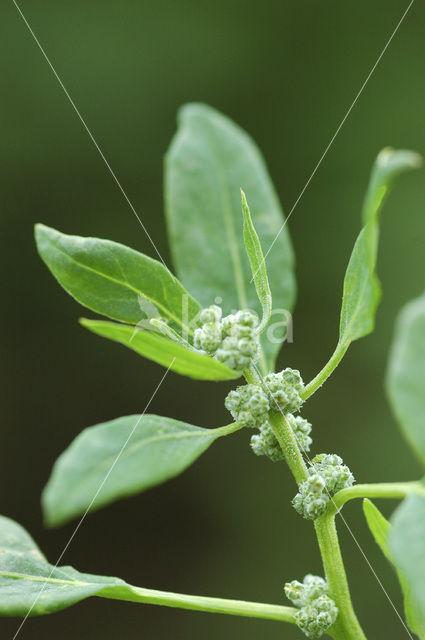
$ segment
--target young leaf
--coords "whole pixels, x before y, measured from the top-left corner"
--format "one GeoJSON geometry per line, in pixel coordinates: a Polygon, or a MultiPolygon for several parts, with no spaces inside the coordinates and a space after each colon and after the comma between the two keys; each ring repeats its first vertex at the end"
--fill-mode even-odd
{"type": "Polygon", "coordinates": [[[334,354],[322,370],[307,386],[303,395],[304,400],[317,390],[336,368],[352,342],[371,333],[374,328],[376,311],[381,297],[381,287],[376,272],[379,235],[379,216],[386,197],[397,176],[406,170],[418,168],[422,161],[419,155],[411,151],[400,150],[398,151],[387,148],[379,152],[373,168],[363,207],[362,220],[364,225],[355,243],[344,278],[343,297],[340,319],[339,338],[334,354]]]}
{"type": "MultiPolygon", "coordinates": [[[[165,199],[170,243],[175,265],[182,281],[204,306],[214,303],[217,296],[221,296],[224,313],[229,313],[237,309],[248,308],[260,314],[261,308],[252,281],[251,269],[245,250],[240,220],[240,186],[244,189],[250,204],[253,223],[266,250],[274,243],[267,257],[267,270],[277,318],[286,320],[285,311],[291,312],[295,297],[294,258],[287,228],[282,229],[283,221],[282,211],[263,159],[255,143],[242,129],[214,109],[202,104],[188,104],[179,112],[179,128],[167,154],[165,164],[165,199]]],[[[261,337],[267,363],[263,368],[272,369],[281,344],[278,340],[269,340],[265,331],[261,337]]],[[[274,337],[279,337],[275,326],[274,337]]]]}
{"type": "Polygon", "coordinates": [[[17,523],[8,518],[0,516],[0,616],[16,616],[23,617],[44,615],[65,609],[91,596],[137,603],[159,605],[184,609],[275,620],[295,624],[296,608],[260,603],[189,595],[155,590],[132,586],[118,578],[108,577],[81,573],[68,566],[57,567],[49,563],[28,533],[17,523]]]}
{"type": "Polygon", "coordinates": [[[191,464],[217,439],[240,428],[237,424],[217,429],[205,429],[172,419],[153,415],[131,415],[85,429],[71,444],[56,462],[42,498],[43,509],[46,522],[49,526],[57,526],[85,513],[87,509],[95,510],[118,499],[136,494],[161,483],[181,473],[191,464]]]}
{"type": "Polygon", "coordinates": [[[396,565],[404,575],[407,584],[417,604],[417,610],[420,614],[422,639],[425,635],[425,625],[424,621],[425,611],[425,498],[417,495],[411,495],[405,499],[401,505],[397,508],[391,519],[392,523],[392,528],[389,534],[388,542],[391,555],[396,565]]]}
{"type": "Polygon", "coordinates": [[[261,333],[266,327],[270,319],[272,311],[272,298],[268,280],[266,264],[264,258],[259,238],[253,224],[248,204],[244,193],[241,189],[243,220],[243,234],[246,251],[250,262],[253,279],[257,293],[257,295],[262,307],[262,319],[257,331],[261,333]]]}
{"type": "Polygon", "coordinates": [[[139,354],[164,366],[180,374],[194,379],[215,381],[237,379],[242,373],[236,372],[209,356],[198,353],[159,334],[129,325],[97,320],[89,320],[82,318],[80,324],[96,334],[122,344],[139,354]]]}
{"type": "Polygon", "coordinates": [[[107,240],[66,235],[38,223],[35,229],[36,244],[40,255],[52,273],[65,290],[81,304],[98,313],[120,321],[136,324],[148,316],[160,315],[168,319],[179,332],[190,332],[189,325],[199,312],[200,306],[186,291],[170,271],[159,262],[121,244],[107,240]]]}
{"type": "Polygon", "coordinates": [[[341,314],[339,343],[343,348],[347,348],[351,342],[365,336],[373,330],[374,326],[376,310],[381,296],[381,289],[376,272],[379,232],[379,216],[386,197],[397,176],[407,170],[419,167],[421,163],[421,157],[414,152],[401,150],[397,151],[388,148],[382,150],[378,155],[373,168],[363,208],[362,218],[364,226],[356,242],[347,270],[344,282],[343,300],[341,314]]]}
{"type": "MultiPolygon", "coordinates": [[[[394,565],[388,546],[388,538],[391,528],[390,524],[371,501],[366,499],[363,503],[363,508],[368,526],[376,542],[389,562],[394,565]]],[[[414,599],[412,593],[402,572],[397,571],[398,578],[401,586],[404,597],[404,607],[406,619],[409,627],[415,633],[423,640],[425,639],[425,613],[418,605],[414,599]]]]}
{"type": "Polygon", "coordinates": [[[425,393],[424,389],[425,379],[425,294],[406,305],[400,313],[397,324],[390,357],[387,375],[387,391],[390,402],[404,434],[411,446],[425,466],[425,393]]]}

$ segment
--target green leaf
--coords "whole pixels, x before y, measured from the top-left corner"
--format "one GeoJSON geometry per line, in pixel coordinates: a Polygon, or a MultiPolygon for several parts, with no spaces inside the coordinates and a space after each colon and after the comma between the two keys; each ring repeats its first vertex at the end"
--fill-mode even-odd
{"type": "Polygon", "coordinates": [[[132,326],[97,320],[89,320],[84,318],[79,320],[83,326],[96,334],[122,344],[139,354],[164,366],[180,374],[194,379],[215,381],[237,379],[241,374],[232,370],[216,360],[206,355],[201,354],[156,333],[132,326]]]}
{"type": "Polygon", "coordinates": [[[205,429],[172,419],[153,415],[142,414],[123,417],[85,429],[71,444],[56,462],[42,498],[45,520],[49,526],[56,526],[85,513],[89,509],[93,511],[118,499],[136,494],[161,483],[181,473],[191,464],[217,439],[240,428],[237,424],[217,429],[205,429]]]}
{"type": "Polygon", "coordinates": [[[412,602],[414,598],[414,606],[410,605],[410,610],[406,609],[409,625],[421,638],[425,638],[425,498],[415,495],[411,495],[405,499],[392,516],[392,528],[390,532],[388,541],[390,553],[397,567],[403,574],[408,594],[412,594],[412,602]]]}
{"type": "Polygon", "coordinates": [[[244,192],[241,190],[243,218],[244,219],[243,228],[243,235],[246,251],[250,262],[253,279],[257,293],[257,295],[262,307],[262,319],[258,328],[259,334],[265,329],[270,319],[272,311],[272,298],[267,273],[266,265],[258,235],[253,224],[249,208],[244,192]]]}
{"type": "MultiPolygon", "coordinates": [[[[363,508],[368,526],[376,542],[387,559],[394,567],[395,564],[390,553],[388,546],[388,539],[391,529],[391,525],[372,502],[367,499],[363,501],[363,508]]],[[[398,578],[401,586],[404,597],[404,607],[407,623],[411,630],[424,640],[425,636],[425,612],[420,610],[418,605],[413,598],[412,593],[402,572],[397,571],[398,578]]]]}
{"type": "Polygon", "coordinates": [[[117,579],[82,574],[69,567],[55,567],[48,562],[27,532],[18,524],[8,518],[0,516],[0,616],[25,616],[30,612],[31,616],[47,614],[64,609],[92,595],[101,595],[103,589],[110,587],[118,589],[126,587],[125,583],[117,579]]]}
{"type": "Polygon", "coordinates": [[[422,163],[419,155],[410,151],[397,151],[387,148],[380,152],[375,162],[372,173],[363,208],[362,218],[364,226],[355,244],[345,276],[342,308],[341,312],[339,345],[346,350],[351,342],[369,334],[374,328],[376,310],[381,297],[381,287],[376,273],[379,233],[379,216],[386,197],[396,177],[404,171],[418,167],[422,163]]]}
{"type": "Polygon", "coordinates": [[[191,333],[189,325],[199,312],[200,306],[163,264],[121,244],[107,240],[66,235],[38,223],[35,229],[36,244],[40,255],[52,273],[65,290],[81,304],[98,313],[120,321],[135,324],[149,316],[159,315],[164,317],[181,332],[191,333]]]}
{"type": "Polygon", "coordinates": [[[387,559],[392,562],[389,551],[387,541],[388,535],[391,525],[372,502],[368,499],[364,499],[363,504],[363,510],[369,528],[376,542],[387,559]]]}
{"type": "Polygon", "coordinates": [[[205,307],[213,303],[218,295],[225,314],[246,307],[261,314],[261,307],[256,294],[249,261],[245,251],[240,212],[240,187],[244,190],[250,203],[252,219],[265,251],[274,243],[267,257],[267,269],[274,302],[275,325],[272,332],[264,332],[261,339],[268,364],[262,363],[262,369],[272,369],[284,335],[284,327],[295,300],[294,258],[287,228],[283,228],[283,214],[261,154],[253,141],[242,129],[216,110],[201,104],[188,104],[179,112],[179,128],[166,156],[165,197],[170,244],[177,272],[183,283],[205,307]]]}
{"type": "Polygon", "coordinates": [[[129,585],[121,579],[81,573],[69,566],[57,567],[49,563],[28,533],[17,523],[8,518],[0,516],[0,616],[17,616],[22,617],[43,615],[62,610],[91,596],[139,603],[159,605],[184,609],[275,620],[295,624],[296,608],[236,600],[230,600],[154,590],[129,585]]]}
{"type": "Polygon", "coordinates": [[[394,412],[397,417],[404,435],[421,461],[425,466],[425,294],[404,306],[399,316],[390,356],[387,377],[387,392],[394,412]]]}
{"type": "Polygon", "coordinates": [[[386,148],[379,153],[373,167],[369,184],[363,206],[362,215],[363,227],[355,243],[346,272],[344,282],[338,344],[328,363],[307,386],[302,395],[304,401],[313,394],[335,370],[352,342],[371,333],[374,328],[376,311],[381,297],[381,287],[376,272],[379,235],[379,216],[385,200],[397,176],[407,170],[421,167],[422,159],[416,152],[402,150],[398,151],[386,148]]]}

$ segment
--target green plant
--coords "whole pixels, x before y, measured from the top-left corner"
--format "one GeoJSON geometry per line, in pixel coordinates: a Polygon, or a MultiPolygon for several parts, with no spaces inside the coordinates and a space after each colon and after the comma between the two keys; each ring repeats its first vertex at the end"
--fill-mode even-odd
{"type": "MultiPolygon", "coordinates": [[[[89,428],[79,435],[57,461],[42,498],[46,524],[57,526],[118,499],[145,490],[182,472],[216,440],[244,428],[255,429],[250,441],[254,453],[287,463],[299,488],[292,505],[303,516],[313,521],[326,577],[306,576],[302,582],[286,581],[285,592],[293,607],[162,592],[132,586],[119,579],[83,574],[69,567],[51,566],[22,527],[4,516],[0,521],[0,614],[7,616],[41,615],[57,611],[93,595],[113,599],[275,620],[298,625],[309,638],[326,633],[337,640],[360,640],[366,637],[354,612],[335,525],[335,516],[348,500],[363,497],[366,521],[378,545],[397,570],[405,598],[406,619],[412,631],[425,639],[425,485],[421,482],[354,484],[354,476],[337,454],[321,454],[310,460],[311,424],[298,412],[333,372],[352,342],[372,332],[381,289],[376,273],[380,211],[396,176],[421,164],[414,152],[383,149],[376,159],[363,207],[361,228],[345,274],[339,337],[334,354],[313,380],[305,385],[298,370],[288,369],[275,373],[275,361],[283,342],[295,296],[293,253],[280,207],[259,151],[249,137],[228,119],[207,106],[191,104],[181,110],[179,129],[166,157],[166,208],[172,253],[181,282],[161,263],[112,241],[65,235],[40,224],[35,228],[39,254],[63,288],[81,304],[113,321],[81,319],[81,324],[94,333],[120,343],[170,370],[200,380],[225,381],[246,378],[224,401],[235,422],[219,428],[203,428],[155,415],[128,416],[89,428]],[[368,498],[405,498],[388,523],[368,498]],[[264,258],[259,238],[271,249],[264,258]],[[272,322],[273,316],[280,312],[285,321],[272,322]]],[[[407,305],[400,316],[388,371],[388,394],[402,429],[419,458],[425,465],[425,295],[407,305]]]]}

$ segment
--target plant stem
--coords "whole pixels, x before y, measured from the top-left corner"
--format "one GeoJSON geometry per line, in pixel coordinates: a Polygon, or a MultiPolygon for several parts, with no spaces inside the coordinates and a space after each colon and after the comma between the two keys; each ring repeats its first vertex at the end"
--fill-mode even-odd
{"type": "Polygon", "coordinates": [[[340,362],[348,349],[349,343],[343,344],[338,343],[338,344],[333,354],[330,359],[320,372],[315,377],[315,378],[308,383],[300,395],[304,401],[316,392],[333,372],[340,362]]]}
{"type": "MultiPolygon", "coordinates": [[[[330,595],[337,605],[339,613],[337,620],[329,631],[336,640],[367,640],[354,612],[335,525],[335,513],[326,513],[315,521],[315,528],[324,568],[330,591],[330,595]]],[[[278,440],[290,468],[298,484],[305,481],[308,476],[307,469],[292,430],[284,415],[279,414],[269,416],[269,421],[278,440]]]]}
{"type": "Polygon", "coordinates": [[[346,574],[339,544],[334,515],[326,513],[317,519],[314,524],[327,580],[331,596],[338,608],[338,619],[331,628],[329,632],[335,640],[367,640],[358,621],[353,608],[346,574]]]}
{"type": "Polygon", "coordinates": [[[340,491],[334,495],[329,506],[330,512],[336,513],[347,501],[357,498],[381,498],[396,499],[403,498],[410,494],[416,494],[425,496],[425,486],[419,482],[398,482],[395,483],[358,484],[340,491]]]}
{"type": "Polygon", "coordinates": [[[295,624],[295,616],[297,608],[253,602],[191,595],[128,586],[119,591],[114,588],[109,591],[105,588],[99,595],[106,598],[164,606],[189,610],[233,615],[273,620],[295,624]]]}
{"type": "Polygon", "coordinates": [[[240,430],[245,427],[244,426],[244,425],[237,422],[235,422],[221,427],[210,429],[210,434],[215,434],[220,437],[225,436],[240,430]]]}
{"type": "Polygon", "coordinates": [[[292,429],[283,414],[270,414],[269,418],[269,422],[285,456],[285,459],[293,474],[298,484],[304,482],[308,477],[307,469],[292,429]]]}

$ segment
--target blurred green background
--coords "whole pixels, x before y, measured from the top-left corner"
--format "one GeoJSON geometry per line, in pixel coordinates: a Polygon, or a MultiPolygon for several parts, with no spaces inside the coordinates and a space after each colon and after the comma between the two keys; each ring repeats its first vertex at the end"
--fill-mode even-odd
{"type": "MultiPolygon", "coordinates": [[[[223,111],[250,132],[262,149],[286,212],[290,209],[408,4],[403,0],[312,1],[308,0],[141,2],[24,0],[19,4],[163,255],[169,260],[163,215],[162,158],[175,129],[175,114],[182,102],[204,101],[223,111]]],[[[43,528],[38,500],[55,458],[84,427],[128,413],[141,412],[163,374],[160,367],[88,333],[76,323],[83,311],[60,289],[37,256],[33,245],[33,224],[39,220],[65,232],[111,238],[153,255],[153,250],[32,39],[11,0],[1,7],[1,208],[2,346],[1,513],[16,519],[29,529],[53,563],[73,531],[74,523],[53,532],[43,528]]],[[[322,571],[311,524],[300,519],[288,503],[296,488],[286,468],[252,456],[246,433],[220,441],[179,479],[88,516],[62,561],[87,572],[116,575],[140,586],[283,603],[283,581],[322,571]]],[[[290,229],[297,255],[298,300],[294,321],[294,343],[285,347],[279,364],[298,367],[309,380],[325,362],[335,344],[344,270],[358,229],[361,201],[373,158],[384,145],[425,151],[424,3],[416,1],[291,218],[290,229]]],[[[384,398],[383,379],[395,316],[403,303],[423,291],[425,266],[425,175],[423,171],[404,176],[384,208],[379,270],[384,292],[374,335],[353,345],[336,374],[307,405],[304,414],[314,423],[315,451],[339,452],[360,481],[417,478],[420,469],[400,434],[384,398]]],[[[288,639],[302,637],[294,628],[273,623],[142,606],[92,599],[63,613],[28,621],[19,636],[23,639],[205,638],[288,639]]],[[[341,521],[339,527],[355,604],[371,639],[405,638],[406,633],[341,521]]],[[[222,402],[229,385],[193,382],[170,373],[149,410],[205,426],[218,426],[229,421],[222,402]]],[[[359,502],[347,506],[343,514],[398,608],[402,606],[396,580],[365,528],[359,502]]],[[[11,639],[18,626],[17,620],[0,620],[0,637],[11,639]]],[[[394,505],[385,502],[382,509],[388,514],[394,505]]]]}

